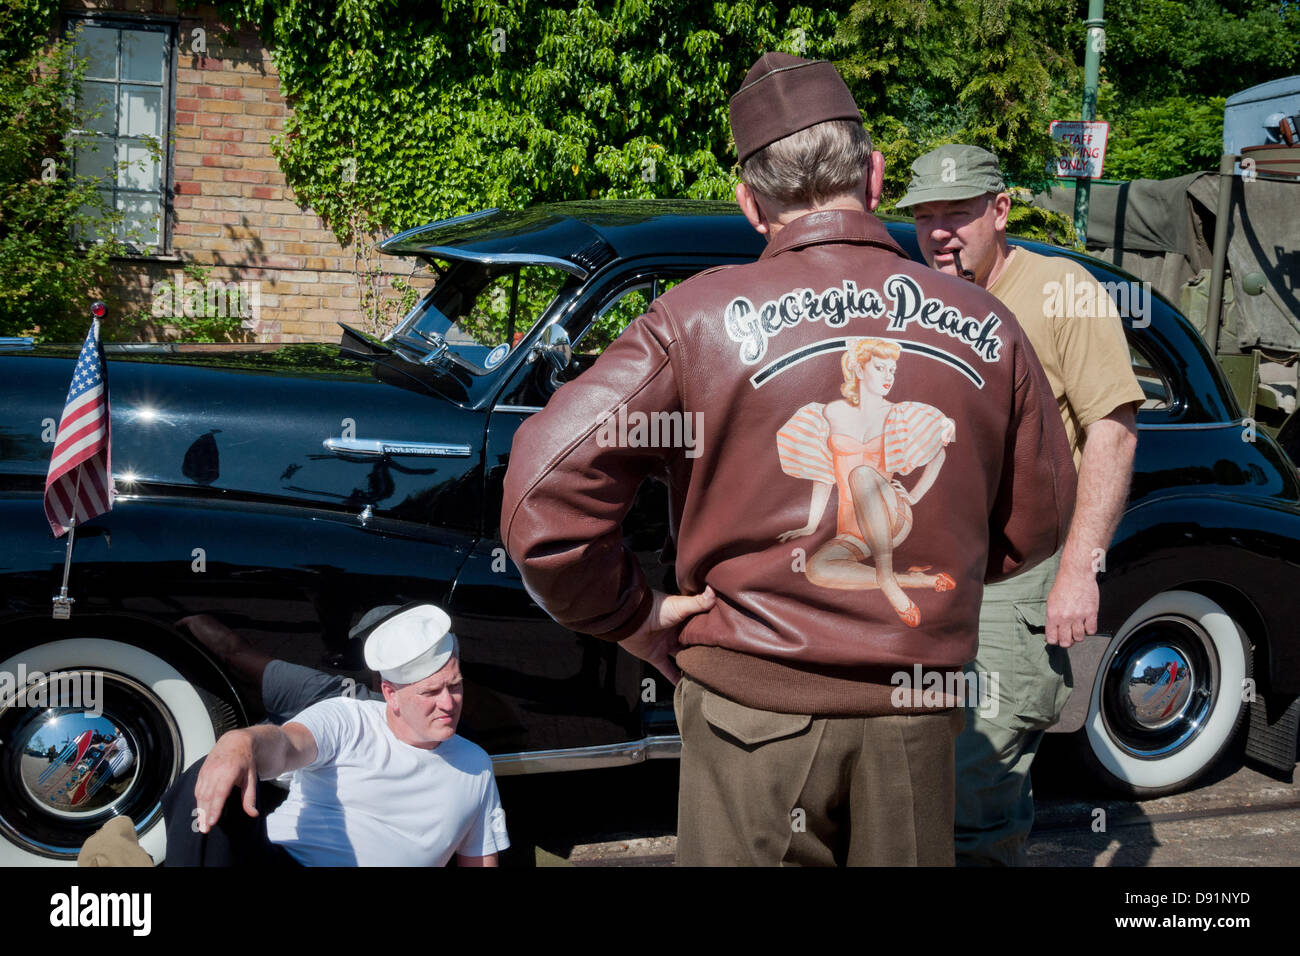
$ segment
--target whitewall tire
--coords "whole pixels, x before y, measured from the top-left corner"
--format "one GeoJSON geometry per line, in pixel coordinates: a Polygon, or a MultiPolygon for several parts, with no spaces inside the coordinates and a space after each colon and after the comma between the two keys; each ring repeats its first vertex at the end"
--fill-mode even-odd
{"type": "Polygon", "coordinates": [[[1085,731],[1088,749],[1104,782],[1118,790],[1139,796],[1153,796],[1184,789],[1214,764],[1230,744],[1246,708],[1247,691],[1252,665],[1252,651],[1244,631],[1220,605],[1204,595],[1188,591],[1168,591],[1151,598],[1130,615],[1108,646],[1094,680],[1085,731]]]}
{"type": "MultiPolygon", "coordinates": [[[[71,676],[61,683],[65,694],[72,685],[90,689],[78,707],[52,706],[56,701],[0,700],[0,730],[9,753],[0,759],[0,865],[74,865],[78,848],[88,834],[116,815],[127,814],[135,821],[141,845],[157,863],[165,856],[165,835],[158,799],[172,779],[212,749],[218,729],[201,692],[171,664],[147,650],[115,640],[85,637],[54,641],[14,652],[0,663],[0,672],[17,675],[22,667],[31,683],[33,672],[71,676]],[[88,751],[76,765],[53,755],[81,741],[88,751]]],[[[49,697],[60,683],[47,684],[49,697]]]]}

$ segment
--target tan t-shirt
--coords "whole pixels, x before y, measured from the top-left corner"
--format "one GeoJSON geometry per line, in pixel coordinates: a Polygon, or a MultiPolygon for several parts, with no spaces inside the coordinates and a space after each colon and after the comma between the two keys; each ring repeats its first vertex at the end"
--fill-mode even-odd
{"type": "Polygon", "coordinates": [[[1003,270],[988,291],[1011,309],[1022,326],[1043,367],[1055,394],[1077,469],[1081,461],[1086,428],[1124,404],[1143,401],[1145,396],[1132,370],[1130,352],[1114,300],[1085,269],[1068,259],[1040,255],[1015,246],[1003,270]]]}

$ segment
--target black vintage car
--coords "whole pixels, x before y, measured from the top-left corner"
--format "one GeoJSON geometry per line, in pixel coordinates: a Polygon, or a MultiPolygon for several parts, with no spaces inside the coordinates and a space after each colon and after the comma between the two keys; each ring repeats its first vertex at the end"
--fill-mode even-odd
{"type": "MultiPolygon", "coordinates": [[[[69,860],[85,837],[112,814],[130,814],[156,858],[163,843],[156,804],[167,784],[223,731],[262,717],[257,689],[241,686],[175,622],[193,612],[213,612],[272,655],[365,678],[349,628],[373,606],[427,599],[448,608],[461,641],[467,688],[462,732],[494,754],[498,774],[564,770],[677,755],[668,685],[616,647],[558,627],[529,599],[498,535],[501,488],[515,428],[593,361],[602,347],[662,289],[705,268],[754,259],[764,242],[730,204],[693,202],[580,202],[507,213],[491,210],[411,230],[387,240],[387,253],[423,257],[441,275],[435,287],[383,341],[346,328],[340,346],[110,346],[115,509],[79,528],[71,571],[72,617],[51,619],[66,547],[52,536],[42,511],[43,478],[77,350],[12,343],[0,351],[0,596],[0,671],[102,674],[101,716],[0,702],[0,861],[69,860]],[[54,752],[72,738],[61,722],[128,740],[135,763],[93,797],[68,808],[52,804],[41,788],[54,752]]],[[[1215,760],[1249,711],[1252,751],[1286,770],[1294,764],[1300,648],[1294,622],[1300,588],[1300,487],[1295,466],[1275,440],[1250,426],[1201,339],[1174,309],[1158,297],[1126,322],[1136,374],[1146,391],[1131,499],[1100,576],[1102,634],[1073,650],[1077,690],[1059,729],[1078,732],[1103,778],[1141,794],[1184,787],[1215,760]]],[[[664,489],[650,482],[625,524],[626,537],[657,583],[672,588],[664,489]]],[[[895,221],[889,231],[918,260],[912,225],[895,221]]],[[[1128,282],[1104,262],[1078,257],[1101,280],[1128,282]]]]}

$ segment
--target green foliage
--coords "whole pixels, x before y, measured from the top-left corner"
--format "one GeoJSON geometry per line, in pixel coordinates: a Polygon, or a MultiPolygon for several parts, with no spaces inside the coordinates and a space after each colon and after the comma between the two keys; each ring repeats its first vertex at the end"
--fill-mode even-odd
{"type": "Polygon", "coordinates": [[[1243,89],[1300,71],[1300,7],[1286,14],[1278,0],[1239,0],[1229,3],[1201,0],[1110,0],[1106,6],[1106,48],[1102,63],[1099,116],[1112,122],[1105,169],[1108,178],[1166,178],[1216,168],[1221,147],[1224,98],[1243,89]]]}
{"type": "Polygon", "coordinates": [[[1052,88],[1080,88],[1079,72],[1067,50],[1064,25],[1072,13],[1073,3],[1062,0],[858,0],[841,27],[841,39],[852,49],[841,65],[875,140],[886,157],[885,208],[901,197],[910,178],[909,165],[919,155],[945,143],[961,142],[979,145],[998,154],[1008,179],[1024,185],[1043,184],[1050,141],[1047,131],[1053,116],[1049,107],[1052,88]]]}
{"type": "Polygon", "coordinates": [[[727,104],[749,64],[767,48],[814,57],[832,55],[836,9],[769,2],[714,3],[709,0],[625,0],[600,7],[586,0],[552,7],[518,0],[448,0],[435,9],[397,0],[238,0],[218,5],[224,18],[262,26],[264,41],[273,49],[284,93],[296,111],[274,149],[296,195],[322,215],[345,245],[359,235],[414,225],[488,206],[519,208],[543,201],[596,197],[728,197],[733,186],[727,104]]]}
{"type": "Polygon", "coordinates": [[[248,335],[240,323],[253,314],[254,304],[250,299],[259,293],[249,284],[234,282],[227,283],[211,279],[212,267],[189,263],[182,267],[180,286],[170,277],[155,284],[151,292],[151,307],[123,318],[117,328],[104,337],[109,340],[132,341],[144,338],[202,343],[247,341],[248,335]]]}
{"type": "Polygon", "coordinates": [[[1008,234],[1024,238],[1037,240],[1061,246],[1072,246],[1077,236],[1071,218],[1031,204],[1031,190],[1015,187],[1011,191],[1012,204],[1008,217],[1007,230],[1008,234]]]}
{"type": "Polygon", "coordinates": [[[121,219],[104,204],[97,179],[74,174],[71,152],[64,146],[69,130],[85,126],[90,116],[73,105],[85,64],[72,58],[72,41],[56,41],[51,33],[59,4],[45,0],[8,0],[0,10],[0,335],[35,334],[42,340],[81,341],[89,324],[88,307],[105,278],[109,257],[122,249],[112,240],[82,248],[75,237],[91,235],[121,219]]]}
{"type": "Polygon", "coordinates": [[[1119,179],[1170,178],[1191,172],[1216,169],[1222,149],[1224,97],[1198,99],[1170,96],[1149,107],[1140,107],[1120,114],[1113,124],[1106,159],[1106,176],[1119,179]]]}
{"type": "Polygon", "coordinates": [[[1223,97],[1259,83],[1300,72],[1300,8],[1284,15],[1280,0],[1233,0],[1225,3],[1214,0],[1109,0],[1105,7],[1106,48],[1103,61],[1108,81],[1115,86],[1117,103],[1122,109],[1150,107],[1169,97],[1223,97]]]}

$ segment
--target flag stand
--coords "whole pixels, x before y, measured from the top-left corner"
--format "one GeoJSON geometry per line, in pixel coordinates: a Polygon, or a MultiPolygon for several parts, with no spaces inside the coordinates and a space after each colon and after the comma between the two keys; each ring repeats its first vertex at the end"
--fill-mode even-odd
{"type": "Polygon", "coordinates": [[[53,598],[52,618],[56,620],[66,620],[70,618],[74,599],[68,596],[68,581],[76,528],[76,515],[79,499],[79,489],[81,476],[78,471],[76,490],[73,497],[73,506],[66,549],[62,583],[59,595],[53,598]]]}

